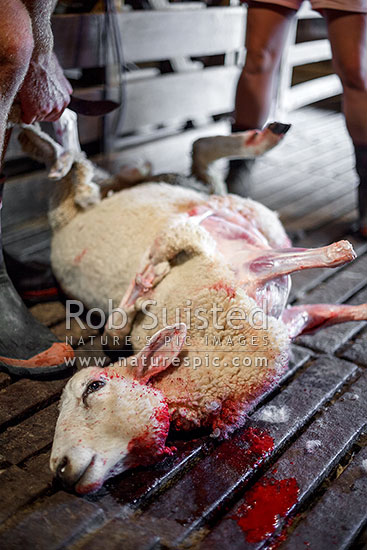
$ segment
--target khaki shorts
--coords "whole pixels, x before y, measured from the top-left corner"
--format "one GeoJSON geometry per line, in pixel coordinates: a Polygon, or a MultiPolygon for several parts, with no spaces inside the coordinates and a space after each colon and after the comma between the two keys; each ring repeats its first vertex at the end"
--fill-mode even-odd
{"type": "MultiPolygon", "coordinates": [[[[311,0],[311,4],[313,9],[318,11],[324,9],[332,9],[350,12],[367,13],[367,0],[311,0]]],[[[298,10],[303,2],[303,0],[252,0],[252,2],[265,2],[265,3],[278,5],[290,8],[291,9],[298,10]]]]}

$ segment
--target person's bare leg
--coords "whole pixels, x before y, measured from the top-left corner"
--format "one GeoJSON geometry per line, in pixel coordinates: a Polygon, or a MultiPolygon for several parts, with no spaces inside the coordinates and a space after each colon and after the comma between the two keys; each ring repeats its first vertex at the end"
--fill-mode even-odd
{"type": "Polygon", "coordinates": [[[344,112],[349,133],[354,143],[367,145],[367,14],[352,13],[335,10],[323,10],[323,14],[327,22],[329,38],[332,50],[334,67],[342,82],[344,94],[344,112]]]}
{"type": "MultiPolygon", "coordinates": [[[[263,126],[269,116],[273,95],[273,90],[275,78],[291,21],[296,12],[285,7],[261,3],[250,3],[247,16],[246,41],[246,61],[237,86],[235,104],[235,119],[232,128],[233,132],[259,128],[263,126]]],[[[226,180],[229,192],[239,194],[243,196],[247,195],[251,185],[250,171],[254,161],[250,160],[235,160],[230,161],[230,169],[226,180]]]]}
{"type": "Polygon", "coordinates": [[[317,304],[309,305],[308,304],[286,308],[283,313],[282,318],[287,327],[289,336],[294,338],[302,334],[310,332],[333,325],[349,321],[358,321],[367,320],[367,304],[357,305],[343,305],[317,304]]]}
{"type": "Polygon", "coordinates": [[[360,231],[367,238],[367,14],[343,12],[336,10],[324,10],[323,14],[327,21],[329,37],[332,49],[334,67],[342,82],[344,94],[344,112],[348,131],[354,144],[356,157],[356,167],[360,182],[358,193],[360,224],[360,231]]]}
{"type": "Polygon", "coordinates": [[[273,95],[273,85],[291,22],[296,12],[286,7],[260,3],[256,5],[250,3],[247,16],[246,47],[247,52],[245,65],[238,81],[235,104],[235,120],[234,127],[243,130],[258,128],[262,127],[266,121],[270,111],[273,95]]]}

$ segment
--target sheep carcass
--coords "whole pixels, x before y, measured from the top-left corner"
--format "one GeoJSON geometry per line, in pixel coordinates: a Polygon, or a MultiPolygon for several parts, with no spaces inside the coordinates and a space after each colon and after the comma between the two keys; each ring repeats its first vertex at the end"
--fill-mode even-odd
{"type": "MultiPolygon", "coordinates": [[[[287,308],[291,273],[305,268],[338,266],[353,259],[355,255],[350,244],[344,241],[319,249],[294,249],[291,245],[275,213],[256,202],[233,195],[211,196],[187,188],[159,183],[146,183],[119,192],[99,202],[98,190],[90,181],[94,172],[87,160],[76,156],[72,170],[65,177],[65,167],[52,171],[64,175],[50,213],[50,220],[54,230],[52,244],[52,263],[55,274],[67,293],[81,300],[90,308],[97,307],[107,312],[109,298],[126,313],[124,325],[117,329],[119,311],[110,316],[105,330],[111,341],[130,335],[136,354],[123,366],[117,363],[107,368],[85,368],[73,376],[63,392],[50,463],[52,471],[81,494],[97,490],[107,478],[138,464],[145,464],[169,452],[165,445],[170,424],[181,430],[207,425],[223,437],[244,423],[246,414],[264,392],[274,385],[287,366],[290,340],[300,333],[332,323],[367,318],[367,306],[309,305],[287,308]],[[87,188],[94,200],[81,201],[87,188]]],[[[253,156],[275,145],[283,137],[269,129],[262,132],[248,132],[242,135],[200,140],[194,146],[194,168],[207,180],[208,164],[221,156],[253,156]]]]}

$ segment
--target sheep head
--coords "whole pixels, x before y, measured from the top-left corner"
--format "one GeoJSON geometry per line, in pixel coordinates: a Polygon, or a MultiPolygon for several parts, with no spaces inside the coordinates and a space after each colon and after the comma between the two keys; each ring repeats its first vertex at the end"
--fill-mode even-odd
{"type": "Polygon", "coordinates": [[[171,452],[165,445],[169,429],[169,416],[167,404],[162,393],[148,384],[150,378],[170,366],[180,352],[186,336],[186,326],[182,323],[171,327],[166,327],[155,334],[145,348],[138,354],[129,358],[125,368],[115,364],[107,368],[85,368],[74,375],[65,387],[60,404],[60,412],[56,427],[50,462],[51,471],[59,476],[64,484],[75,489],[79,494],[86,494],[98,490],[106,479],[137,465],[146,464],[162,456],[171,452]]]}

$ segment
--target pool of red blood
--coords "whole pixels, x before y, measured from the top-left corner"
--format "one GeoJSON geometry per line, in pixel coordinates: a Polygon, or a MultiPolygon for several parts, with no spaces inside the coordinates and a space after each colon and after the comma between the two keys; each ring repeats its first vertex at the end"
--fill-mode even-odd
{"type": "Polygon", "coordinates": [[[258,455],[259,457],[263,457],[272,451],[274,447],[274,441],[272,437],[267,433],[263,430],[256,428],[250,427],[244,432],[243,437],[249,445],[247,450],[248,454],[254,455],[258,455]]]}
{"type": "Polygon", "coordinates": [[[253,486],[254,487],[247,492],[245,501],[238,509],[234,518],[246,535],[246,540],[251,543],[259,542],[265,539],[275,531],[279,523],[280,519],[286,517],[291,509],[297,501],[299,489],[295,478],[290,478],[279,480],[272,478],[264,478],[253,486]]]}

